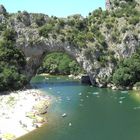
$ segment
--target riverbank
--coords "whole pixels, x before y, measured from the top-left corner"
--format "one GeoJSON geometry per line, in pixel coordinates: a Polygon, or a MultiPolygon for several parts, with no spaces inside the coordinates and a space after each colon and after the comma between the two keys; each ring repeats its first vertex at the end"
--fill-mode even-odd
{"type": "Polygon", "coordinates": [[[0,139],[5,140],[11,140],[26,134],[35,129],[39,127],[47,121],[46,117],[47,109],[50,103],[50,97],[47,96],[42,93],[41,91],[33,89],[28,90],[13,92],[7,95],[1,95],[0,98],[0,139]]]}
{"type": "MultiPolygon", "coordinates": [[[[80,80],[81,78],[84,74],[81,73],[77,75],[69,74],[71,75],[58,75],[61,76],[68,76],[68,77],[73,79],[76,80],[80,80]]],[[[45,77],[50,76],[55,76],[48,73],[42,73],[38,75],[43,76],[47,76],[45,77]]]]}

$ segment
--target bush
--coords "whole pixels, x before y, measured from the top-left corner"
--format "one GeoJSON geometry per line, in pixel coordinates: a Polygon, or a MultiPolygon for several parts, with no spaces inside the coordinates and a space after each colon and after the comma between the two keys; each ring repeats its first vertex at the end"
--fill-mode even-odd
{"type": "Polygon", "coordinates": [[[45,21],[44,16],[43,14],[37,14],[35,17],[35,23],[39,26],[40,26],[44,25],[45,21]]]}
{"type": "Polygon", "coordinates": [[[6,28],[6,24],[2,23],[0,23],[0,31],[4,31],[6,28]]]}
{"type": "Polygon", "coordinates": [[[94,34],[91,32],[87,32],[86,38],[88,39],[86,40],[93,41],[94,39],[94,34]]]}
{"type": "Polygon", "coordinates": [[[114,27],[115,26],[111,23],[106,23],[107,30],[108,29],[110,29],[114,27]]]}
{"type": "Polygon", "coordinates": [[[121,29],[122,33],[126,33],[127,29],[128,31],[127,27],[122,27],[121,29]]]}
{"type": "Polygon", "coordinates": [[[14,41],[16,40],[16,34],[15,30],[11,29],[7,29],[3,31],[5,32],[2,33],[2,35],[5,40],[14,41]]]}
{"type": "Polygon", "coordinates": [[[0,80],[0,91],[5,90],[13,89],[17,89],[21,88],[25,83],[26,85],[26,77],[22,74],[18,72],[18,68],[17,68],[13,66],[9,66],[8,64],[5,66],[0,67],[1,71],[0,80]]]}
{"type": "Polygon", "coordinates": [[[24,86],[27,82],[25,75],[21,72],[24,70],[26,63],[25,57],[24,56],[22,52],[20,51],[14,46],[15,36],[16,35],[14,30],[10,29],[6,29],[2,34],[4,39],[0,41],[0,91],[2,91],[12,89],[18,89],[24,86]]]}
{"type": "Polygon", "coordinates": [[[113,75],[113,82],[114,84],[120,86],[118,85],[123,86],[133,86],[136,82],[140,81],[140,60],[139,62],[140,58],[140,52],[139,52],[135,54],[133,54],[131,58],[127,58],[123,60],[123,61],[119,63],[119,65],[118,70],[117,68],[113,75]]]}
{"type": "Polygon", "coordinates": [[[49,33],[52,32],[53,28],[53,25],[51,24],[46,24],[40,28],[39,31],[39,35],[47,38],[49,33]]]}
{"type": "Polygon", "coordinates": [[[129,24],[137,25],[135,24],[139,23],[140,19],[139,16],[133,16],[135,17],[131,17],[128,22],[129,22],[129,24]]]}

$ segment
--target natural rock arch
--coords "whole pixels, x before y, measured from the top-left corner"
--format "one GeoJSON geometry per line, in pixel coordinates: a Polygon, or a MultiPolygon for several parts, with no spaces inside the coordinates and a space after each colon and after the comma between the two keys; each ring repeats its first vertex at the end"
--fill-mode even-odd
{"type": "MultiPolygon", "coordinates": [[[[35,76],[36,73],[42,62],[44,57],[47,53],[56,52],[63,52],[67,54],[77,61],[79,64],[85,71],[90,78],[91,83],[94,85],[101,87],[106,86],[107,82],[106,82],[108,78],[112,75],[114,68],[115,68],[114,63],[108,62],[107,61],[105,66],[100,66],[97,62],[98,53],[91,54],[89,54],[94,52],[88,52],[86,55],[85,53],[88,48],[80,48],[72,45],[68,42],[67,41],[63,42],[59,39],[53,39],[52,37],[46,38],[40,36],[37,28],[31,28],[22,24],[16,24],[18,25],[14,27],[17,33],[16,45],[19,49],[23,51],[25,55],[27,63],[24,73],[25,73],[29,81],[30,81],[33,76],[35,76]]],[[[121,47],[125,45],[121,45],[120,44],[121,50],[119,47],[118,51],[116,48],[116,54],[120,55],[118,56],[120,57],[124,57],[131,56],[132,53],[136,51],[136,46],[138,46],[139,42],[137,41],[133,35],[128,33],[124,38],[122,42],[125,42],[126,38],[127,40],[127,44],[131,47],[127,48],[121,47]]]]}
{"type": "Polygon", "coordinates": [[[25,73],[27,77],[29,80],[36,74],[37,70],[40,66],[41,65],[44,58],[47,54],[47,53],[58,52],[63,52],[67,54],[79,63],[79,64],[87,73],[90,77],[92,84],[94,84],[94,80],[92,79],[93,75],[92,70],[92,64],[90,60],[86,58],[86,57],[84,54],[84,50],[81,50],[71,45],[67,42],[64,42],[66,43],[57,40],[42,38],[44,37],[38,37],[38,40],[36,44],[34,40],[34,44],[30,44],[27,40],[22,44],[19,43],[20,38],[17,38],[17,44],[18,48],[20,48],[24,53],[26,58],[27,64],[26,63],[25,73]]]}
{"type": "MultiPolygon", "coordinates": [[[[94,20],[98,17],[95,14],[91,15],[96,17],[95,19],[89,16],[92,20],[88,20],[88,18],[84,18],[80,15],[70,16],[66,19],[59,19],[66,21],[70,19],[78,19],[80,25],[80,21],[84,21],[84,24],[89,28],[87,32],[81,33],[88,36],[88,33],[91,33],[89,39],[83,39],[85,45],[81,45],[73,43],[73,37],[71,40],[67,39],[67,33],[63,34],[55,33],[57,34],[52,34],[52,32],[47,31],[47,38],[41,36],[45,36],[39,33],[40,29],[50,21],[55,19],[60,20],[55,17],[50,17],[46,15],[42,14],[32,13],[18,11],[18,13],[12,14],[7,13],[6,9],[1,5],[0,8],[0,23],[2,23],[4,29],[6,28],[10,28],[14,29],[17,34],[16,38],[16,42],[15,44],[18,49],[24,52],[27,63],[23,72],[27,77],[29,82],[34,75],[35,75],[37,70],[40,66],[42,62],[44,57],[47,53],[56,52],[63,52],[67,54],[77,61],[79,64],[85,71],[89,75],[91,83],[96,85],[100,87],[106,86],[110,82],[110,78],[112,75],[116,67],[116,61],[122,59],[129,57],[134,53],[135,53],[140,45],[140,36],[138,31],[140,30],[139,22],[135,26],[130,24],[128,29],[124,33],[122,31],[128,22],[122,14],[122,18],[113,17],[116,22],[110,30],[107,26],[106,21],[110,20],[111,15],[108,15],[102,24],[98,28],[97,35],[92,34],[92,28],[97,24],[93,24],[94,20]],[[112,34],[112,29],[115,34],[115,31],[122,32],[121,34],[117,33],[118,37],[114,40],[112,34]],[[89,22],[91,24],[85,24],[85,21],[89,22]],[[93,39],[91,41],[91,34],[93,39]],[[66,39],[62,40],[62,38],[63,37],[66,39]],[[76,46],[71,45],[75,44],[76,46]],[[53,35],[55,35],[54,39],[53,35]]],[[[139,9],[139,4],[138,0],[135,0],[138,2],[136,8],[139,9]]],[[[67,29],[70,27],[66,24],[64,27],[67,29]]],[[[79,30],[79,25],[75,27],[79,30]]],[[[102,19],[98,18],[100,19],[96,21],[100,21],[102,19]]],[[[113,5],[113,1],[109,0],[111,1],[113,5]]],[[[78,34],[73,34],[76,36],[78,34]]],[[[99,11],[97,10],[95,13],[99,11]]],[[[59,20],[59,24],[61,23],[59,20]]]]}
{"type": "MultiPolygon", "coordinates": [[[[97,61],[97,56],[98,58],[99,53],[94,52],[90,51],[90,48],[86,47],[86,46],[82,48],[75,46],[73,46],[70,42],[66,41],[62,41],[59,36],[55,39],[51,36],[51,35],[46,38],[39,35],[39,32],[38,27],[35,23],[33,17],[33,15],[28,13],[25,10],[25,12],[17,14],[17,17],[10,21],[9,24],[17,33],[16,42],[16,47],[23,51],[25,55],[27,63],[26,67],[24,71],[29,81],[30,81],[32,77],[36,74],[37,70],[40,66],[42,62],[44,57],[47,53],[56,52],[63,52],[67,54],[77,61],[79,64],[85,71],[90,78],[91,83],[94,84],[96,83],[97,86],[103,86],[106,84],[104,79],[112,74],[112,70],[114,69],[114,64],[110,63],[107,62],[106,67],[100,67],[97,61]],[[90,56],[91,57],[93,58],[91,60],[90,56]]],[[[47,22],[49,18],[47,15],[43,15],[46,23],[48,23],[47,22]]],[[[6,20],[4,16],[3,18],[6,20]]]]}
{"type": "MultiPolygon", "coordinates": [[[[61,41],[60,36],[58,33],[56,39],[53,39],[52,34],[51,36],[48,32],[48,36],[49,37],[45,38],[39,35],[39,27],[41,27],[37,25],[35,21],[34,14],[29,14],[28,12],[24,11],[25,12],[20,12],[14,15],[12,18],[8,19],[3,15],[5,14],[0,14],[0,18],[1,22],[8,23],[7,27],[8,26],[12,28],[17,32],[16,43],[17,48],[18,48],[24,52],[27,62],[27,64],[24,72],[29,80],[35,75],[37,70],[40,66],[42,62],[44,57],[47,53],[54,52],[63,52],[69,55],[78,62],[81,67],[86,71],[90,78],[92,84],[96,84],[96,85],[101,87],[106,85],[109,82],[107,81],[112,74],[115,67],[116,67],[114,63],[112,61],[108,60],[105,59],[104,65],[101,64],[99,58],[105,55],[107,58],[109,54],[109,53],[113,51],[114,58],[117,59],[130,57],[137,49],[140,43],[139,35],[135,36],[134,32],[137,32],[137,30],[133,31],[129,30],[124,33],[120,35],[120,39],[117,43],[112,40],[112,31],[108,30],[103,24],[105,31],[103,30],[102,25],[100,30],[101,34],[105,37],[104,40],[106,44],[106,46],[104,49],[104,45],[100,44],[100,42],[95,36],[95,40],[96,40],[93,46],[89,44],[82,48],[74,46],[69,42],[67,41],[61,41]],[[98,45],[97,46],[95,45],[99,43],[103,50],[98,49],[98,45]],[[106,50],[106,53],[101,52],[106,50]]],[[[50,19],[47,15],[43,15],[43,24],[47,23],[50,19]]],[[[117,22],[116,27],[121,27],[121,23],[122,23],[120,18],[116,18],[117,22]]],[[[5,12],[4,8],[2,11],[5,12]]],[[[119,30],[121,29],[117,28],[119,32],[119,30]]],[[[139,28],[138,24],[137,27],[139,28]]],[[[36,16],[38,15],[37,13],[36,16]]]]}

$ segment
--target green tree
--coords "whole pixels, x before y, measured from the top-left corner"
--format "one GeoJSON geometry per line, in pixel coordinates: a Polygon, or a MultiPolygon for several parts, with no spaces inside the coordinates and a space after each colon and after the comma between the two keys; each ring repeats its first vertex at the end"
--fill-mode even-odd
{"type": "Polygon", "coordinates": [[[133,86],[135,83],[140,81],[140,52],[133,54],[131,58],[127,58],[120,62],[119,65],[118,70],[117,68],[113,75],[113,80],[114,84],[122,86],[133,86]]]}
{"type": "Polygon", "coordinates": [[[68,55],[61,53],[50,53],[52,54],[48,54],[45,58],[43,64],[40,69],[39,73],[42,72],[46,72],[52,74],[58,74],[65,75],[74,74],[76,75],[80,73],[81,72],[82,72],[81,68],[79,66],[76,62],[77,61],[72,60],[68,55]]]}
{"type": "Polygon", "coordinates": [[[0,42],[0,91],[7,90],[18,89],[24,86],[27,82],[26,77],[22,72],[25,68],[26,62],[25,58],[22,52],[17,49],[14,45],[14,43],[16,36],[16,32],[12,29],[6,29],[2,34],[3,38],[0,42]]]}

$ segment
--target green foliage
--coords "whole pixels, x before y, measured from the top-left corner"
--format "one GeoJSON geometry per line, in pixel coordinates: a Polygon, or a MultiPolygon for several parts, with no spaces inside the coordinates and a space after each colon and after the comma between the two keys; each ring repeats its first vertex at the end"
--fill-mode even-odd
{"type": "Polygon", "coordinates": [[[137,25],[135,24],[139,23],[140,19],[140,17],[138,16],[134,16],[130,18],[129,19],[129,24],[137,25]]]}
{"type": "Polygon", "coordinates": [[[63,19],[59,19],[58,22],[58,26],[64,27],[65,23],[63,19]]]}
{"type": "Polygon", "coordinates": [[[127,33],[125,32],[129,29],[126,27],[122,27],[121,31],[123,32],[121,33],[127,33]]]}
{"type": "Polygon", "coordinates": [[[53,74],[58,74],[65,75],[74,74],[76,75],[80,73],[81,71],[82,73],[82,71],[78,64],[67,55],[62,53],[50,53],[52,54],[48,54],[45,58],[43,64],[40,69],[39,72],[39,73],[43,72],[53,74]]]}
{"type": "MultiPolygon", "coordinates": [[[[84,52],[86,57],[94,62],[95,58],[97,59],[99,65],[104,66],[106,67],[108,62],[110,62],[114,64],[116,64],[116,59],[114,56],[114,54],[110,54],[107,43],[107,39],[109,35],[111,43],[120,44],[121,44],[122,38],[123,38],[122,33],[126,33],[129,29],[134,29],[137,24],[139,23],[140,19],[140,12],[135,9],[136,4],[134,0],[126,0],[126,3],[125,3],[118,1],[114,1],[115,6],[116,6],[115,10],[108,11],[104,11],[100,8],[90,13],[88,17],[84,18],[79,15],[77,15],[71,16],[66,19],[60,19],[54,18],[50,20],[47,24],[47,25],[42,26],[39,31],[41,36],[47,37],[47,38],[51,36],[55,39],[59,37],[61,42],[68,42],[69,44],[74,46],[80,49],[84,49],[84,52]]],[[[139,69],[137,66],[139,65],[139,62],[137,62],[138,58],[134,58],[134,56],[123,61],[115,72],[113,76],[113,80],[114,84],[124,86],[132,86],[137,80],[139,69]]],[[[50,66],[47,66],[53,71],[57,72],[59,67],[61,72],[63,69],[64,65],[61,65],[61,67],[56,66],[57,62],[56,62],[50,66]]]]}
{"type": "Polygon", "coordinates": [[[18,89],[22,87],[27,82],[26,77],[22,74],[22,70],[24,69],[26,62],[23,53],[18,50],[14,45],[15,37],[16,33],[11,29],[7,29],[2,33],[3,37],[3,40],[0,41],[0,91],[12,89],[18,89]]]}
{"type": "Polygon", "coordinates": [[[136,5],[136,2],[134,1],[127,1],[127,3],[122,3],[117,1],[113,2],[115,3],[116,7],[120,7],[116,10],[111,12],[113,13],[112,14],[113,16],[118,18],[125,17],[125,16],[128,17],[135,15],[139,14],[137,13],[139,12],[135,9],[134,9],[136,5]]]}
{"type": "Polygon", "coordinates": [[[87,32],[86,36],[87,40],[92,41],[94,40],[94,34],[91,32],[87,32]]]}
{"type": "Polygon", "coordinates": [[[43,14],[36,14],[35,17],[35,23],[39,26],[40,26],[44,25],[45,21],[44,16],[43,14]]]}
{"type": "Polygon", "coordinates": [[[85,29],[86,27],[86,20],[76,20],[75,25],[76,29],[80,30],[80,31],[85,29]]]}
{"type": "Polygon", "coordinates": [[[117,68],[113,75],[113,83],[117,85],[126,86],[133,86],[136,82],[140,81],[140,53],[135,53],[137,54],[132,54],[134,55],[130,58],[125,59],[119,63],[119,65],[118,70],[117,68]]]}
{"type": "Polygon", "coordinates": [[[14,42],[16,39],[16,33],[13,29],[7,28],[9,29],[4,30],[2,34],[3,38],[6,40],[14,42]]]}
{"type": "Polygon", "coordinates": [[[15,65],[10,66],[7,64],[3,65],[1,65],[0,68],[0,91],[12,89],[18,89],[22,87],[26,82],[26,78],[23,74],[19,73],[19,69],[14,66],[15,65]]]}
{"type": "Polygon", "coordinates": [[[93,10],[92,16],[97,17],[97,18],[102,15],[102,9],[100,7],[98,10],[97,8],[94,12],[93,10]]]}
{"type": "Polygon", "coordinates": [[[26,63],[26,61],[25,61],[23,53],[14,47],[12,43],[8,41],[1,40],[0,43],[0,61],[4,61],[10,63],[10,64],[14,64],[15,66],[20,67],[18,66],[23,67],[26,63]]]}
{"type": "Polygon", "coordinates": [[[107,30],[108,29],[110,29],[114,27],[115,26],[111,23],[106,23],[107,30]]]}
{"type": "Polygon", "coordinates": [[[44,37],[48,38],[51,36],[55,39],[57,39],[57,36],[61,36],[60,39],[63,42],[69,42],[70,44],[80,48],[85,48],[87,47],[87,43],[92,42],[96,40],[97,43],[101,44],[101,46],[106,46],[105,37],[103,33],[103,28],[105,25],[107,31],[111,33],[111,35],[113,42],[117,43],[121,43],[120,32],[120,30],[124,33],[127,31],[125,27],[124,26],[122,30],[121,28],[119,31],[117,26],[118,18],[122,18],[122,17],[126,20],[128,20],[128,24],[135,25],[140,22],[139,21],[140,13],[135,9],[136,3],[134,0],[127,0],[127,4],[119,1],[115,1],[113,2],[116,6],[120,7],[115,9],[115,11],[104,11],[100,8],[90,13],[88,17],[84,18],[82,16],[78,15],[69,16],[67,19],[61,19],[52,17],[48,22],[48,23],[40,28],[39,29],[39,34],[44,37]]]}
{"type": "Polygon", "coordinates": [[[6,24],[2,23],[0,23],[0,31],[4,31],[6,28],[6,24]]]}
{"type": "Polygon", "coordinates": [[[111,33],[111,37],[113,42],[120,43],[120,33],[115,27],[111,33]]]}
{"type": "Polygon", "coordinates": [[[47,38],[49,33],[53,30],[53,25],[51,24],[46,24],[40,28],[39,31],[40,36],[43,36],[47,38]]]}

